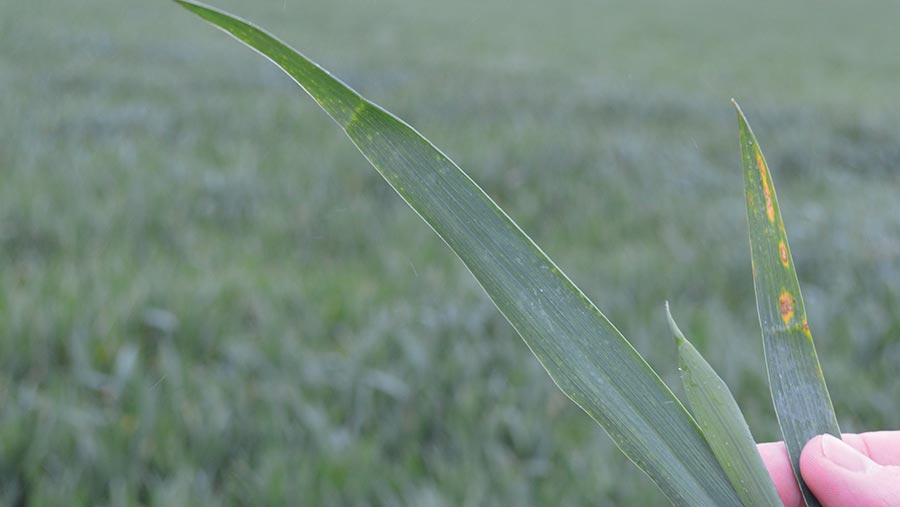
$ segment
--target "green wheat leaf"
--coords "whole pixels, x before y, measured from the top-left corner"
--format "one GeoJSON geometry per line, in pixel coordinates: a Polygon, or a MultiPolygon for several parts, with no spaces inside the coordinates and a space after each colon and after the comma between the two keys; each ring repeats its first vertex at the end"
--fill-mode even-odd
{"type": "Polygon", "coordinates": [[[776,413],[797,480],[808,506],[819,506],[818,502],[803,482],[799,472],[799,459],[803,446],[816,435],[829,433],[840,438],[840,431],[809,328],[798,281],[775,192],[774,183],[756,139],[739,106],[735,103],[738,115],[754,285],[763,340],[770,387],[776,413]]]}
{"type": "Polygon", "coordinates": [[[752,435],[740,409],[727,386],[695,348],[684,336],[672,316],[667,302],[666,309],[668,321],[676,340],[679,359],[679,369],[688,404],[706,439],[745,506],[760,507],[781,507],[782,503],[758,451],[752,435]]]}
{"type": "Polygon", "coordinates": [[[336,121],[380,174],[463,261],[501,312],[514,327],[562,391],[606,429],[623,452],[644,470],[678,506],[735,506],[741,503],[693,419],[637,352],[587,298],[521,230],[461,169],[410,126],[357,94],[318,65],[257,27],[216,9],[186,0],[178,0],[181,5],[259,52],[284,70],[336,121]]]}

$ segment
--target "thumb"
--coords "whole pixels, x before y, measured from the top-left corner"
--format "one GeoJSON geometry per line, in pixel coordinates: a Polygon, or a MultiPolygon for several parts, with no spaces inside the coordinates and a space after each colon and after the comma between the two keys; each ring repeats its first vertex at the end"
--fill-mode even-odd
{"type": "Polygon", "coordinates": [[[800,460],[801,473],[807,485],[824,507],[843,507],[847,506],[868,507],[900,507],[900,466],[889,466],[881,465],[842,441],[830,435],[814,437],[803,449],[800,460]]]}

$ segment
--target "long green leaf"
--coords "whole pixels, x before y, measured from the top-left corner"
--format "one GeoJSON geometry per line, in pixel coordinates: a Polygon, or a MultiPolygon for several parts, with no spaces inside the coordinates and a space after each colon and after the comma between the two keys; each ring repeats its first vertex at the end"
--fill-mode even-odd
{"type": "Polygon", "coordinates": [[[817,434],[829,433],[840,438],[840,431],[809,328],[798,281],[776,195],[774,183],[756,139],[741,110],[735,101],[738,114],[753,275],[757,306],[762,333],[770,387],[776,413],[797,480],[808,506],[819,506],[818,502],[803,482],[799,472],[799,459],[803,446],[817,434]]]}
{"type": "Polygon", "coordinates": [[[673,318],[667,302],[666,309],[668,321],[676,341],[679,359],[679,369],[688,404],[706,439],[745,506],[750,507],[781,507],[782,503],[758,451],[753,437],[738,405],[727,386],[690,342],[686,339],[673,318]]]}
{"type": "Polygon", "coordinates": [[[225,13],[194,2],[179,0],[180,4],[262,54],[288,73],[340,126],[382,176],[463,261],[507,320],[512,324],[562,391],[605,428],[623,452],[651,477],[675,504],[689,506],[728,506],[741,504],[693,419],[643,359],[596,307],[477,185],[447,157],[407,124],[365,99],[310,60],[257,27],[225,13]]]}

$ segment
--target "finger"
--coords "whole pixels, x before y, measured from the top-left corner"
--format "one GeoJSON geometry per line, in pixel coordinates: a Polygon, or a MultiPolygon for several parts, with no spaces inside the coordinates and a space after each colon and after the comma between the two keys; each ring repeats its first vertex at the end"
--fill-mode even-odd
{"type": "Polygon", "coordinates": [[[784,442],[771,442],[757,445],[758,450],[769,473],[775,485],[780,498],[786,507],[803,507],[802,499],[784,442]]]}
{"type": "Polygon", "coordinates": [[[885,465],[900,466],[900,431],[881,431],[856,434],[842,434],[842,440],[862,453],[866,455],[878,464],[885,465]]]}
{"type": "Polygon", "coordinates": [[[801,472],[806,483],[824,507],[854,506],[859,507],[900,507],[900,467],[880,465],[853,447],[830,435],[817,436],[805,446],[800,459],[801,472]]]}

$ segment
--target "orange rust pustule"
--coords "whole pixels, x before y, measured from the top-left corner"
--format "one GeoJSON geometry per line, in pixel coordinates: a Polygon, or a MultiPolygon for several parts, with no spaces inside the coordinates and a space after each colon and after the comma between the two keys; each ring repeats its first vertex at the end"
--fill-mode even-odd
{"type": "Polygon", "coordinates": [[[787,247],[784,241],[780,241],[778,246],[779,250],[780,259],[782,264],[785,268],[789,268],[789,258],[788,254],[787,247]]]}
{"type": "Polygon", "coordinates": [[[775,222],[775,215],[774,206],[769,185],[769,180],[767,167],[761,154],[757,148],[756,156],[757,164],[760,174],[767,216],[770,222],[775,222]]]}
{"type": "Polygon", "coordinates": [[[809,327],[808,322],[804,321],[802,324],[802,328],[805,335],[810,336],[811,334],[809,327]]]}
{"type": "Polygon", "coordinates": [[[783,320],[786,325],[790,322],[794,315],[794,303],[792,295],[788,291],[783,291],[780,296],[779,301],[779,310],[783,320]]]}

